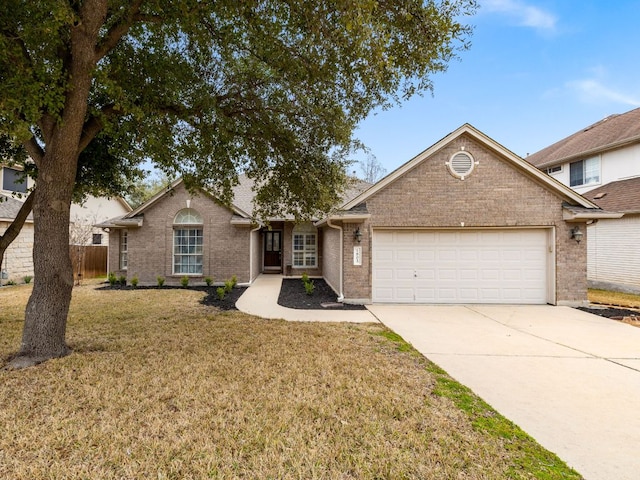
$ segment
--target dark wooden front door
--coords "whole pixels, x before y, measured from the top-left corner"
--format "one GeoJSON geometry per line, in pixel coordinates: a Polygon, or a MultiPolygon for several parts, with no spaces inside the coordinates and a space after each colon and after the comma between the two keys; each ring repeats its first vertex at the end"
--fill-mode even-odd
{"type": "Polygon", "coordinates": [[[281,259],[282,243],[282,231],[264,231],[264,264],[265,270],[269,270],[273,271],[276,270],[281,271],[282,265],[281,259]]]}

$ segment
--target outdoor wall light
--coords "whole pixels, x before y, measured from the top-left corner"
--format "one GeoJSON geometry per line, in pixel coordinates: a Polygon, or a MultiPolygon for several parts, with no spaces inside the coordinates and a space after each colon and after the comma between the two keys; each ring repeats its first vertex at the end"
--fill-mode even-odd
{"type": "Polygon", "coordinates": [[[582,239],[584,235],[584,234],[577,225],[576,228],[575,226],[571,231],[571,238],[575,240],[579,244],[582,239]]]}
{"type": "Polygon", "coordinates": [[[359,243],[361,242],[362,238],[362,232],[361,232],[359,227],[358,226],[354,233],[354,239],[359,243]]]}

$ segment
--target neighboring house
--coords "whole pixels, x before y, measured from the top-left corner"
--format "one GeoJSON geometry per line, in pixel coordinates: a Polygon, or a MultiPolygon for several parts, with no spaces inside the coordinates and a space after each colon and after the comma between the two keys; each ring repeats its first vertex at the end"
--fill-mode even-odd
{"type": "Polygon", "coordinates": [[[588,200],[548,176],[466,123],[365,191],[353,193],[339,209],[314,222],[297,224],[291,219],[273,220],[268,226],[252,221],[251,187],[244,177],[229,208],[205,193],[192,197],[179,180],[131,213],[99,225],[110,230],[110,270],[119,275],[137,276],[141,283],[155,284],[158,276],[166,277],[168,283],[177,283],[185,274],[198,283],[208,276],[218,283],[236,274],[240,283],[249,284],[261,273],[273,271],[296,276],[305,272],[313,276],[322,276],[335,291],[339,300],[351,303],[473,303],[582,304],[586,302],[586,241],[578,241],[587,221],[611,216],[588,200]]]}
{"type": "MultiPolygon", "coordinates": [[[[33,263],[32,254],[34,233],[33,222],[33,217],[30,213],[19,234],[13,242],[9,245],[2,259],[0,271],[0,285],[10,280],[17,282],[22,282],[25,276],[33,276],[33,263]]],[[[0,193],[0,235],[2,235],[13,221],[23,202],[9,196],[0,193]]]]}
{"type": "Polygon", "coordinates": [[[593,287],[640,293],[640,209],[640,127],[640,109],[635,109],[624,114],[612,115],[528,157],[528,161],[591,200],[605,210],[621,212],[622,218],[603,219],[590,223],[588,229],[588,281],[593,287]]]}
{"type": "MultiPolygon", "coordinates": [[[[100,229],[92,226],[96,223],[118,215],[124,215],[132,210],[124,199],[89,196],[83,204],[72,204],[70,215],[70,245],[99,245],[108,246],[108,236],[100,229]]],[[[33,276],[33,262],[32,258],[33,238],[33,215],[29,216],[19,235],[9,247],[5,253],[2,263],[2,278],[5,282],[11,280],[17,282],[21,282],[25,276],[33,276]]],[[[0,204],[0,234],[4,233],[13,220],[33,183],[33,179],[27,178],[26,182],[21,180],[21,173],[19,169],[0,165],[0,196],[4,199],[0,204]]]]}

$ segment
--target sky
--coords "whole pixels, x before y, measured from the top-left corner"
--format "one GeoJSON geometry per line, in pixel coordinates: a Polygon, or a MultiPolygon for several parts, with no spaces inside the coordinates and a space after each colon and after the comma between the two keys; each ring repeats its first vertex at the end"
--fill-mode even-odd
{"type": "Polygon", "coordinates": [[[479,0],[480,9],[467,22],[474,26],[470,49],[459,53],[459,59],[451,62],[446,72],[433,76],[434,93],[411,99],[392,109],[374,112],[362,122],[355,134],[389,173],[464,124],[469,123],[500,144],[524,158],[612,114],[623,113],[640,106],[640,28],[636,25],[640,19],[640,0],[479,0]]]}

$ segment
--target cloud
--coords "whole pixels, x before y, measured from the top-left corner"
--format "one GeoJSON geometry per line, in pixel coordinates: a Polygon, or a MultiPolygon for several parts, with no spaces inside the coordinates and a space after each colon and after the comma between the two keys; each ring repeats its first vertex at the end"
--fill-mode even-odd
{"type": "Polygon", "coordinates": [[[640,97],[635,96],[608,88],[599,81],[594,79],[583,79],[566,83],[566,87],[577,94],[580,100],[586,103],[614,103],[632,106],[636,107],[640,106],[640,97]]]}
{"type": "Polygon", "coordinates": [[[549,31],[555,30],[558,18],[555,15],[540,8],[519,0],[484,0],[481,5],[490,12],[495,12],[507,15],[515,19],[518,25],[549,31]]]}

